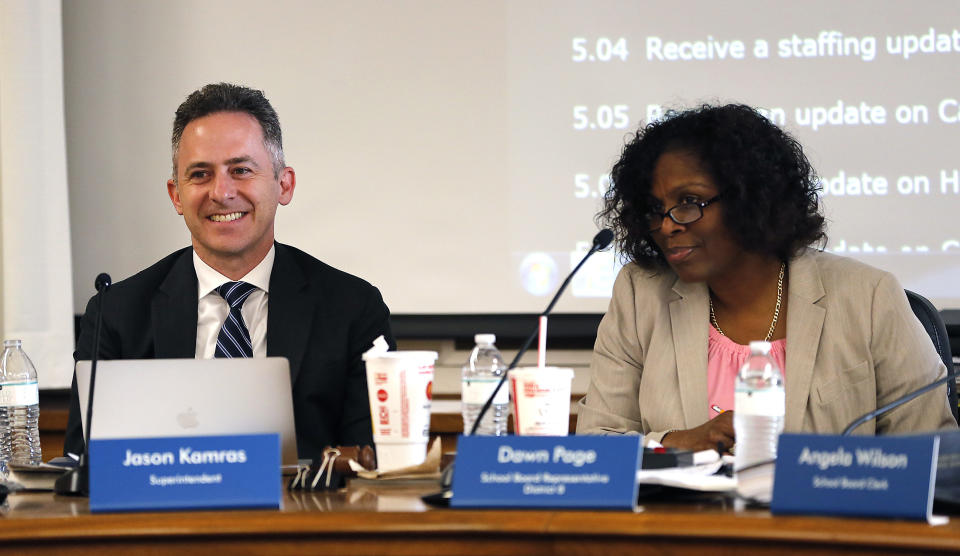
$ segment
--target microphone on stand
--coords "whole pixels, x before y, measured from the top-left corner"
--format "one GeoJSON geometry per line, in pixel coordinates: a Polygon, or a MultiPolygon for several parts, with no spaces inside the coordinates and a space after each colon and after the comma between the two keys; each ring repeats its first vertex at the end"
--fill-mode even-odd
{"type": "MultiPolygon", "coordinates": [[[[936,481],[934,491],[934,502],[944,502],[954,506],[960,506],[960,465],[956,464],[960,456],[960,431],[953,429],[933,431],[927,434],[940,438],[939,456],[936,465],[936,481]]],[[[925,386],[907,394],[881,407],[862,415],[849,424],[841,434],[847,437],[859,426],[945,384],[960,375],[960,371],[954,369],[943,377],[925,386]]]]}
{"type": "MultiPolygon", "coordinates": [[[[593,238],[591,248],[566,278],[545,310],[538,316],[538,320],[548,315],[574,276],[588,259],[595,253],[608,247],[614,238],[613,232],[608,229],[602,229],[593,238]]],[[[505,371],[491,394],[482,407],[468,435],[474,435],[485,415],[489,410],[499,390],[505,382],[510,370],[514,369],[539,333],[539,326],[532,332],[505,371]]]]}
{"type": "Polygon", "coordinates": [[[848,436],[857,428],[861,425],[902,405],[930,391],[935,389],[960,376],[960,372],[955,369],[943,377],[925,386],[907,394],[881,407],[867,413],[850,423],[842,433],[842,436],[848,436]]]}
{"type": "MultiPolygon", "coordinates": [[[[591,248],[566,278],[545,310],[538,317],[538,321],[550,313],[561,295],[572,279],[590,256],[608,247],[614,238],[613,232],[608,229],[602,229],[593,238],[591,248]]],[[[540,330],[538,325],[532,332],[505,371],[494,389],[482,407],[468,435],[474,435],[483,418],[490,408],[499,390],[505,382],[511,370],[515,367],[530,346],[540,330]]],[[[452,494],[452,480],[455,462],[448,465],[441,477],[441,492],[422,497],[429,503],[447,505],[452,494]]]]}
{"type": "MultiPolygon", "coordinates": [[[[538,317],[538,321],[550,313],[561,295],[572,279],[590,256],[608,247],[614,238],[613,232],[608,229],[602,229],[593,238],[591,248],[566,278],[545,310],[538,317]]],[[[509,371],[516,367],[521,358],[530,346],[540,330],[539,325],[533,331],[504,372],[496,386],[482,407],[468,435],[474,435],[481,421],[492,405],[493,401],[509,375],[509,371]]],[[[447,506],[452,495],[452,481],[455,462],[448,465],[444,470],[441,477],[441,492],[427,495],[422,498],[428,503],[443,506],[447,506]]]]}
{"type": "Polygon", "coordinates": [[[89,449],[92,424],[93,403],[97,364],[99,356],[102,320],[105,293],[113,281],[108,273],[100,273],[95,280],[95,288],[98,293],[99,303],[98,303],[93,350],[91,356],[91,369],[89,385],[84,449],[76,468],[69,471],[57,479],[54,486],[54,493],[64,495],[89,496],[89,449]]]}

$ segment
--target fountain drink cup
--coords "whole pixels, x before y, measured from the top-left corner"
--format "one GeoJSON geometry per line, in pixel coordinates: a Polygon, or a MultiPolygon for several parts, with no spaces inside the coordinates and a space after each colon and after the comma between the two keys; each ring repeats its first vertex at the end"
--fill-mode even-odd
{"type": "Polygon", "coordinates": [[[547,367],[525,367],[511,370],[509,379],[514,406],[514,428],[517,435],[551,436],[567,436],[569,431],[571,388],[573,370],[569,368],[547,367]]]}
{"type": "Polygon", "coordinates": [[[387,471],[420,464],[425,458],[429,436],[434,365],[438,356],[437,352],[423,351],[396,351],[363,354],[366,367],[371,417],[379,471],[387,471]]]}

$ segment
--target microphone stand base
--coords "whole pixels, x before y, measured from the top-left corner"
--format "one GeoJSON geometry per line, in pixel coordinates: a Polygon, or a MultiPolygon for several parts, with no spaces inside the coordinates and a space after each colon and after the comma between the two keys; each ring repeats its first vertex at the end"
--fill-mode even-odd
{"type": "Polygon", "coordinates": [[[436,507],[449,507],[453,495],[452,484],[455,462],[452,462],[442,471],[440,484],[441,488],[439,492],[428,494],[421,497],[424,502],[436,507]]]}
{"type": "Polygon", "coordinates": [[[89,497],[89,474],[87,465],[82,465],[70,470],[57,479],[54,485],[54,493],[58,495],[74,496],[85,497],[89,497]]]}

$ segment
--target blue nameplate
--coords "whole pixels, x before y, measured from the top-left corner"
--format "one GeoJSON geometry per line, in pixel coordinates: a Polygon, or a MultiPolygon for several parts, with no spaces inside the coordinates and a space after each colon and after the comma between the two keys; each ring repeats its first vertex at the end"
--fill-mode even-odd
{"type": "Polygon", "coordinates": [[[937,436],[849,436],[782,434],[779,440],[771,511],[776,514],[812,514],[869,516],[928,520],[932,509],[939,440],[937,436]]]}
{"type": "Polygon", "coordinates": [[[278,433],[254,435],[181,437],[92,440],[90,450],[90,510],[94,512],[115,511],[214,508],[279,508],[282,492],[280,469],[280,442],[278,433]]]}
{"type": "Polygon", "coordinates": [[[638,489],[636,474],[641,459],[640,436],[578,436],[556,437],[521,436],[459,436],[451,502],[452,507],[610,508],[633,509],[636,504],[638,489]]]}

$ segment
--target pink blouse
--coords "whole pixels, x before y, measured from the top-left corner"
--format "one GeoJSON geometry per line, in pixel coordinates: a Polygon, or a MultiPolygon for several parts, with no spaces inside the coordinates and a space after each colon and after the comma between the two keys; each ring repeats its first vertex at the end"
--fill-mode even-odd
{"type": "MultiPolygon", "coordinates": [[[[750,352],[749,346],[737,344],[727,337],[719,333],[713,326],[709,326],[708,357],[708,364],[707,368],[709,416],[711,420],[722,412],[734,409],[735,377],[750,352]]],[[[771,355],[785,377],[785,359],[786,339],[771,341],[771,355]]]]}

